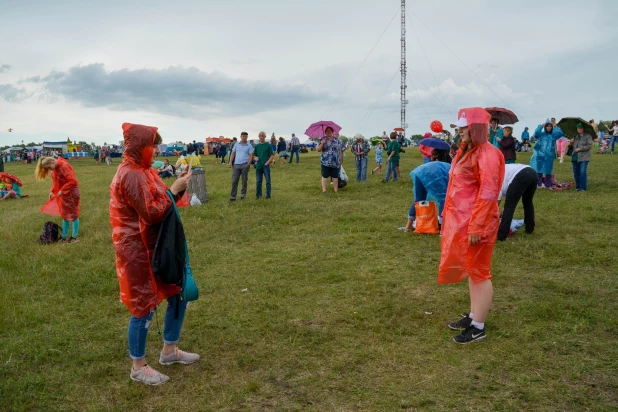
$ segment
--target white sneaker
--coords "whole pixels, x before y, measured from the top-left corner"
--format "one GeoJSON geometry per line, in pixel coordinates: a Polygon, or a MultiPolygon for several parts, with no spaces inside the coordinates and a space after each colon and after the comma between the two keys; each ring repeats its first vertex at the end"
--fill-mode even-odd
{"type": "Polygon", "coordinates": [[[166,355],[161,352],[159,362],[162,365],[170,365],[176,363],[185,364],[190,364],[194,363],[198,361],[200,357],[198,354],[185,352],[176,348],[170,355],[166,355]]]}
{"type": "Polygon", "coordinates": [[[155,370],[146,364],[142,367],[136,371],[132,367],[131,370],[130,378],[135,381],[154,386],[161,385],[165,383],[169,380],[169,377],[155,370]]]}

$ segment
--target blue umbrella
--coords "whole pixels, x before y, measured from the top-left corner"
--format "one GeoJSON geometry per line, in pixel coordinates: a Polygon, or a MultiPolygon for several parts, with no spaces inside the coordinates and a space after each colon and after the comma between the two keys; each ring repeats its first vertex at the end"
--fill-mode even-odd
{"type": "Polygon", "coordinates": [[[437,138],[427,138],[420,140],[419,145],[422,145],[434,148],[440,150],[446,150],[446,151],[450,150],[450,146],[448,143],[437,138]]]}

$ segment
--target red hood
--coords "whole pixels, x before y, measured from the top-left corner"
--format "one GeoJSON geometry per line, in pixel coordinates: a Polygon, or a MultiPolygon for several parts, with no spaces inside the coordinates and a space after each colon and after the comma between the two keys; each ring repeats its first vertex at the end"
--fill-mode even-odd
{"type": "Polygon", "coordinates": [[[145,168],[149,168],[151,165],[154,148],[153,147],[158,128],[156,127],[128,123],[124,123],[122,126],[124,138],[124,145],[125,149],[124,156],[127,160],[137,165],[140,165],[145,168]]]}
{"type": "Polygon", "coordinates": [[[489,133],[488,126],[491,116],[485,109],[478,107],[474,107],[470,108],[464,108],[459,111],[458,118],[461,118],[463,114],[467,119],[469,129],[472,142],[476,145],[481,145],[487,142],[489,138],[489,133]]]}

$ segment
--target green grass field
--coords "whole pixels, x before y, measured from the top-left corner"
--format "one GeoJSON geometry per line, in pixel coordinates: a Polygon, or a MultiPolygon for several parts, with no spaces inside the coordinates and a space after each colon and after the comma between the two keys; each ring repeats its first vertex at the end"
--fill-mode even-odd
{"type": "MultiPolygon", "coordinates": [[[[403,178],[398,183],[381,184],[379,176],[368,176],[368,184],[351,184],[337,194],[322,195],[319,186],[319,157],[315,152],[301,156],[301,164],[278,165],[272,170],[273,200],[254,200],[255,174],[251,171],[247,201],[228,204],[231,170],[215,164],[214,156],[203,157],[210,200],[206,205],[181,210],[194,271],[202,295],[189,307],[179,347],[203,355],[197,365],[160,367],[157,361],[162,339],[151,327],[146,359],[172,379],[160,388],[131,382],[126,333],[129,313],[119,300],[108,212],[110,184],[119,161],[110,167],[87,160],[71,161],[79,180],[82,196],[80,244],[41,246],[38,239],[44,222],[53,219],[39,212],[52,182],[34,183],[34,165],[6,164],[6,171],[21,176],[28,199],[0,203],[2,224],[0,278],[0,410],[301,410],[324,411],[426,409],[486,410],[614,410],[618,408],[618,229],[618,157],[594,154],[589,169],[588,193],[536,191],[537,226],[533,236],[522,232],[495,247],[493,267],[495,298],[487,323],[488,339],[466,346],[455,345],[445,323],[469,308],[467,284],[440,286],[436,283],[441,238],[396,231],[405,223],[412,198],[409,172],[422,161],[416,149],[402,155],[403,178]]],[[[572,180],[571,163],[554,165],[558,180],[572,180]]],[[[353,181],[353,159],[348,156],[344,166],[353,181]]],[[[528,154],[517,154],[521,163],[530,160],[528,154]]]]}

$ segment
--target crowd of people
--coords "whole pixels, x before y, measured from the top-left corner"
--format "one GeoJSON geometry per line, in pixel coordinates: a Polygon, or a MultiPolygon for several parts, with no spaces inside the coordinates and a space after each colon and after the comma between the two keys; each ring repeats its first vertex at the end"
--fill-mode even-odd
{"type": "MultiPolygon", "coordinates": [[[[468,280],[471,308],[447,326],[459,332],[452,340],[463,345],[487,337],[485,325],[493,297],[491,266],[495,241],[505,241],[513,232],[512,223],[516,207],[521,201],[524,213],[523,225],[526,233],[533,234],[535,227],[534,197],[536,190],[553,186],[553,162],[565,152],[571,159],[577,192],[587,190],[587,167],[594,138],[585,132],[584,124],[576,124],[577,135],[558,144],[565,135],[552,118],[537,126],[531,137],[526,127],[521,138],[526,144],[531,141],[534,153],[530,165],[516,163],[517,155],[512,126],[501,127],[483,108],[467,108],[460,111],[451,145],[445,148],[419,147],[424,159],[422,164],[410,172],[413,188],[413,198],[404,232],[441,233],[441,257],[438,269],[438,283],[445,284],[468,280]],[[434,227],[427,229],[428,218],[435,219],[434,227]]],[[[128,327],[129,354],[132,361],[130,379],[152,385],[164,384],[169,378],[146,363],[146,340],[150,323],[160,302],[167,298],[163,346],[158,359],[161,365],[195,363],[200,355],[179,350],[178,343],[187,305],[179,296],[180,286],[162,282],[153,272],[150,259],[159,240],[157,232],[171,209],[188,204],[186,191],[193,172],[189,161],[178,172],[166,157],[161,167],[153,168],[162,140],[156,127],[124,123],[123,128],[125,153],[110,187],[111,200],[109,208],[121,300],[130,312],[128,327]],[[161,179],[177,176],[169,188],[161,179]]],[[[223,144],[216,151],[216,162],[226,164],[232,169],[230,202],[236,202],[240,182],[240,200],[246,199],[249,172],[253,166],[256,172],[256,199],[271,199],[272,190],[270,169],[279,157],[280,163],[292,163],[294,153],[298,164],[300,143],[294,134],[289,145],[284,139],[273,136],[267,141],[266,133],[261,131],[257,145],[248,142],[248,132],[241,132],[240,141],[232,140],[227,161],[228,148],[223,144]]],[[[356,183],[365,183],[371,150],[375,150],[375,165],[370,174],[381,173],[384,162],[388,165],[383,182],[398,181],[401,175],[399,168],[400,155],[403,151],[401,134],[394,132],[373,146],[361,135],[356,135],[349,148],[336,136],[332,127],[326,127],[317,147],[320,157],[322,194],[326,194],[330,182],[335,193],[339,189],[345,152],[349,149],[356,168],[356,183]]],[[[53,184],[42,212],[62,218],[61,243],[79,243],[80,190],[73,168],[64,158],[52,155],[38,158],[35,174],[39,181],[51,175],[53,184]]],[[[2,200],[21,196],[21,182],[14,176],[0,172],[2,200]]],[[[195,146],[187,147],[187,157],[195,156],[195,146]]],[[[618,122],[614,122],[611,132],[618,132],[618,122]]]]}

